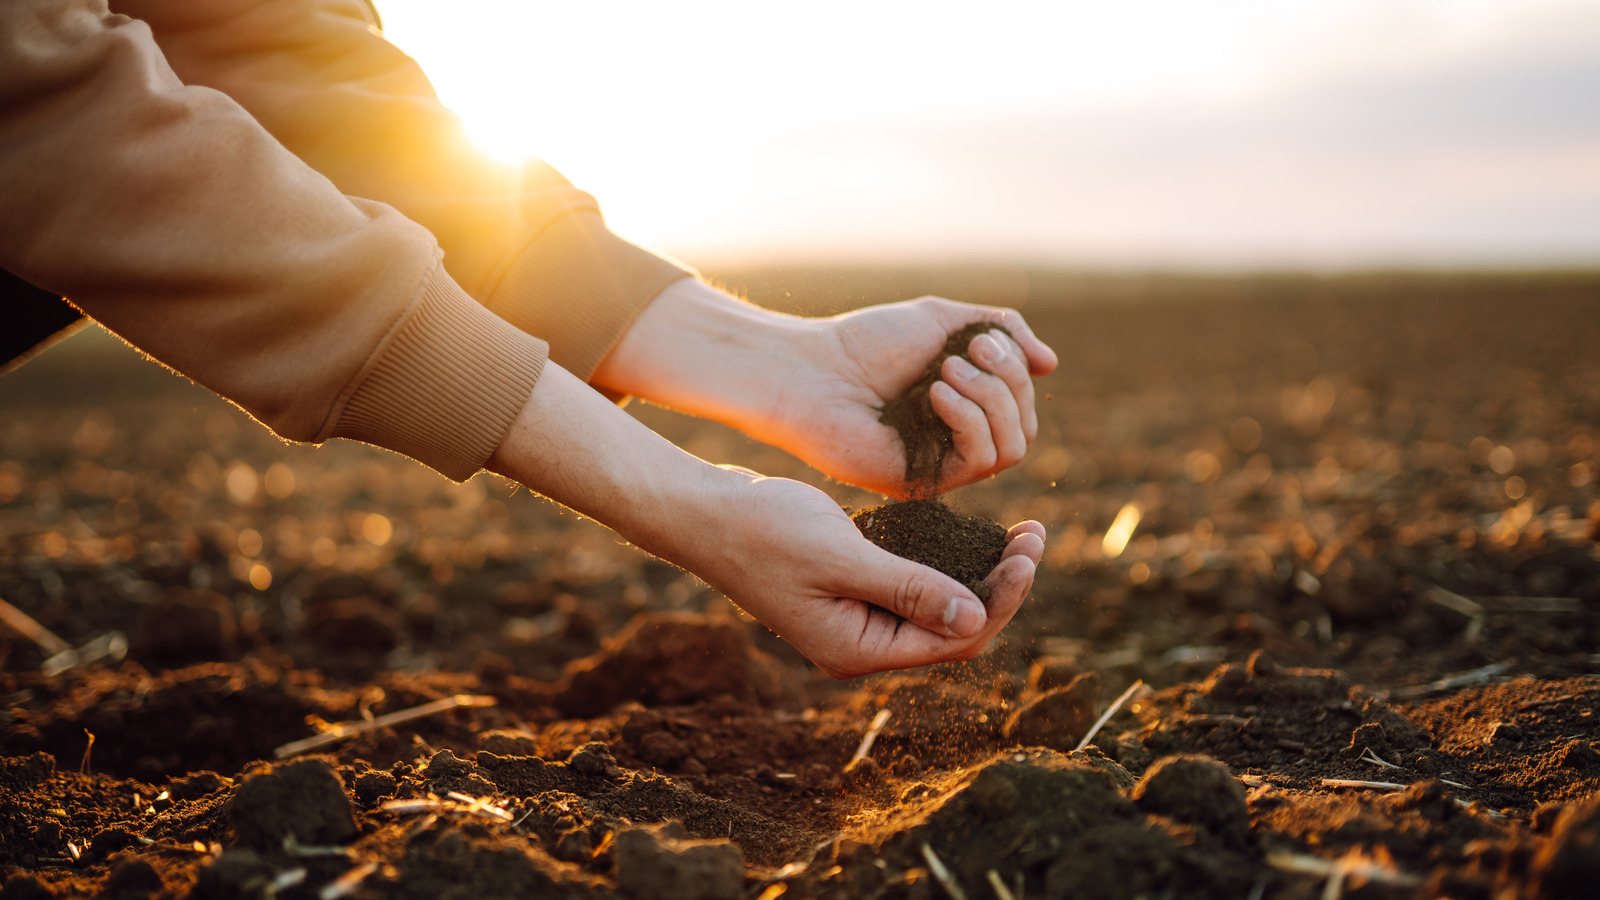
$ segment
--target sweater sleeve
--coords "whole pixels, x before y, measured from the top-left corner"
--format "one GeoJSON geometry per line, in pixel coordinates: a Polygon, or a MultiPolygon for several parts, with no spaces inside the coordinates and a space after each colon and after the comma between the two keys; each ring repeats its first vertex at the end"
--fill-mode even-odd
{"type": "Polygon", "coordinates": [[[432,235],[383,204],[350,198],[283,148],[234,102],[215,90],[183,85],[166,63],[145,24],[108,12],[104,0],[8,0],[0,5],[0,267],[67,298],[105,326],[158,360],[234,401],[285,438],[309,442],[347,436],[401,451],[457,479],[469,477],[494,450],[530,393],[545,359],[546,347],[481,307],[444,272],[432,235]]]}
{"type": "MultiPolygon", "coordinates": [[[[595,201],[542,162],[510,167],[493,161],[470,144],[457,117],[443,106],[417,64],[377,33],[363,0],[119,0],[118,8],[148,21],[175,70],[185,82],[213,87],[233,97],[282,143],[348,194],[386,202],[431,231],[445,250],[445,267],[472,296],[524,331],[549,341],[551,358],[586,380],[644,306],[670,283],[692,273],[619,238],[607,229],[595,201]]],[[[535,101],[507,114],[538,115],[535,101]]],[[[494,27],[463,15],[463,27],[494,27]]]]}

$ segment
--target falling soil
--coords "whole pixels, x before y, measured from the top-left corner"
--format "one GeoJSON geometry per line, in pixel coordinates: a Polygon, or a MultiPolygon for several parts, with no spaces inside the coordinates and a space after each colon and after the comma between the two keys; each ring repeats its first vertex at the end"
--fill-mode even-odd
{"type": "Polygon", "coordinates": [[[1007,545],[1005,528],[993,521],[957,513],[940,500],[918,499],[872,507],[853,514],[853,521],[868,540],[892,553],[938,570],[973,590],[982,599],[987,600],[991,589],[984,580],[999,563],[1007,545]]]}
{"type": "Polygon", "coordinates": [[[966,357],[971,340],[981,334],[996,330],[1010,337],[1010,332],[1000,325],[987,322],[974,322],[951,334],[937,356],[931,361],[921,378],[899,396],[885,403],[880,412],[879,421],[896,429],[904,449],[906,471],[905,480],[914,496],[929,497],[936,496],[939,478],[945,458],[953,447],[953,432],[934,410],[930,396],[931,386],[941,379],[941,370],[945,360],[952,356],[966,357]]]}
{"type": "MultiPolygon", "coordinates": [[[[9,376],[0,390],[0,595],[75,647],[117,633],[127,650],[49,675],[35,643],[0,628],[0,898],[443,898],[499,896],[681,900],[947,897],[937,866],[969,897],[1096,898],[1571,898],[1593,896],[1600,831],[1600,427],[1600,278],[1272,279],[1114,282],[1104,302],[1052,298],[1049,278],[1033,279],[1028,321],[1064,362],[1040,387],[1040,437],[1021,465],[963,490],[963,503],[1004,523],[1037,518],[1050,533],[1031,599],[978,659],[838,683],[701,583],[626,546],[592,523],[483,477],[455,486],[400,458],[356,445],[286,447],[235,410],[106,341],[91,354],[74,338],[9,376]],[[276,759],[278,746],[444,699],[433,715],[348,734],[305,756],[276,759]],[[1130,541],[1109,558],[1101,536],[1130,503],[1142,513],[1130,541]],[[1147,684],[1097,728],[1111,701],[1138,680],[1147,684]],[[871,750],[851,762],[876,720],[871,750]]],[[[646,408],[640,417],[703,457],[821,483],[846,505],[872,503],[731,432],[646,408]]]]}

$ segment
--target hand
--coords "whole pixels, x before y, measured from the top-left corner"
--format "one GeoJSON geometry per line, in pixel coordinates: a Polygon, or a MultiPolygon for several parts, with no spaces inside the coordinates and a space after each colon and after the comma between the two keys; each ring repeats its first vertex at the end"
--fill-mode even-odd
{"type": "Polygon", "coordinates": [[[1038,433],[1031,376],[1053,372],[1058,360],[1016,311],[929,298],[867,308],[818,322],[824,339],[802,346],[809,358],[801,376],[790,376],[775,407],[776,420],[764,424],[773,441],[833,478],[895,496],[906,496],[919,486],[906,484],[905,449],[898,433],[878,420],[882,406],[914,385],[941,350],[950,334],[973,322],[993,322],[1011,333],[994,330],[974,337],[965,351],[972,361],[953,356],[945,361],[928,397],[935,412],[952,430],[953,446],[942,462],[934,494],[979,480],[1018,463],[1038,433]]]}
{"type": "Polygon", "coordinates": [[[992,321],[1005,327],[1013,338],[994,332],[975,338],[967,350],[977,365],[952,357],[929,395],[936,412],[953,429],[954,449],[945,459],[937,489],[941,491],[984,478],[1019,461],[1038,432],[1031,376],[1052,372],[1058,360],[1016,311],[929,298],[868,308],[824,320],[785,316],[742,303],[694,279],[685,279],[668,288],[649,305],[596,372],[593,383],[734,426],[755,438],[787,450],[830,477],[894,496],[908,496],[903,445],[894,429],[877,421],[881,407],[917,381],[953,332],[974,321],[992,321]]]}
{"type": "Polygon", "coordinates": [[[1044,544],[1044,526],[1030,520],[1011,528],[1000,564],[985,580],[992,588],[987,607],[959,582],[934,570],[892,554],[868,542],[832,498],[796,481],[752,476],[735,493],[717,538],[695,535],[681,556],[668,550],[667,557],[689,568],[778,634],[830,675],[839,678],[973,657],[1011,620],[1031,587],[1044,544]]]}
{"type": "Polygon", "coordinates": [[[610,527],[643,549],[686,568],[723,592],[831,674],[841,677],[974,656],[1011,619],[1028,591],[1043,549],[1044,527],[1027,521],[1011,529],[1002,561],[987,580],[992,590],[987,610],[965,586],[936,571],[890,554],[867,541],[833,500],[802,483],[707,464],[663,440],[554,363],[549,363],[517,420],[487,466],[610,527]]]}

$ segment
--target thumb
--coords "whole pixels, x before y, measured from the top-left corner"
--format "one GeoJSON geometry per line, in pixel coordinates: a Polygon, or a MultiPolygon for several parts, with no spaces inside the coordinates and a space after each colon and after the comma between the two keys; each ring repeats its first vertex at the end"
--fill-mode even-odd
{"type": "Polygon", "coordinates": [[[902,558],[874,546],[874,552],[862,569],[864,576],[855,598],[888,610],[935,634],[953,638],[970,638],[982,632],[989,621],[985,607],[970,590],[949,577],[931,568],[902,558]]]}

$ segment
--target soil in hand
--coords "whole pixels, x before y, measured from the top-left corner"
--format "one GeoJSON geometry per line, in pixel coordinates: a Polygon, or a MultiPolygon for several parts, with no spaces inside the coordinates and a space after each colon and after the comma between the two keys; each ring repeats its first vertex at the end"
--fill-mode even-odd
{"type": "Polygon", "coordinates": [[[939,380],[943,362],[951,356],[966,356],[969,343],[979,335],[993,330],[1011,336],[1005,328],[991,322],[975,322],[951,334],[939,353],[930,363],[920,379],[899,396],[886,403],[880,411],[879,422],[895,428],[903,445],[906,463],[906,481],[915,496],[928,497],[937,495],[938,480],[944,461],[953,444],[953,431],[934,411],[930,398],[930,388],[939,380]]]}
{"type": "Polygon", "coordinates": [[[1006,530],[994,521],[959,514],[939,500],[920,499],[873,507],[856,513],[852,519],[866,538],[892,553],[933,568],[961,582],[983,599],[988,600],[989,587],[983,580],[999,563],[1006,545],[1006,530]]]}

